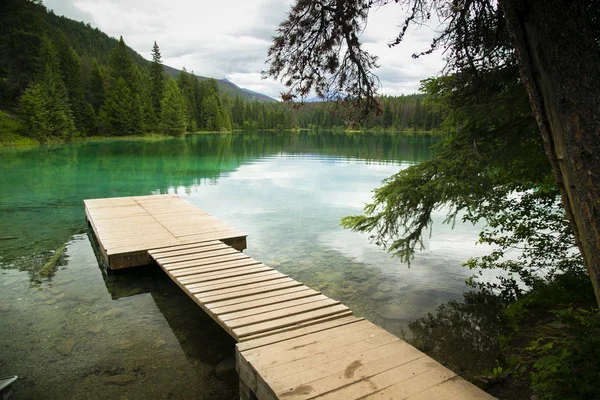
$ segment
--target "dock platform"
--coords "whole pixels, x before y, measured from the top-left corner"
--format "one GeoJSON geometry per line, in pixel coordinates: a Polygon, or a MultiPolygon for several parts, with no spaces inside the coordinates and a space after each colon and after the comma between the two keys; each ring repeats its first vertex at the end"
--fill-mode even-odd
{"type": "Polygon", "coordinates": [[[363,318],[355,317],[347,306],[242,253],[246,246],[246,236],[177,196],[150,196],[85,200],[86,214],[109,268],[116,269],[155,263],[194,301],[236,340],[236,365],[240,378],[240,398],[245,399],[400,399],[422,400],[445,399],[489,399],[493,397],[479,389],[407,343],[363,318]]]}
{"type": "Polygon", "coordinates": [[[86,217],[92,229],[109,268],[113,270],[150,264],[151,260],[148,255],[148,249],[160,248],[210,240],[219,240],[240,251],[246,249],[246,235],[228,226],[222,221],[175,195],[152,195],[146,196],[111,198],[84,200],[86,217]]]}

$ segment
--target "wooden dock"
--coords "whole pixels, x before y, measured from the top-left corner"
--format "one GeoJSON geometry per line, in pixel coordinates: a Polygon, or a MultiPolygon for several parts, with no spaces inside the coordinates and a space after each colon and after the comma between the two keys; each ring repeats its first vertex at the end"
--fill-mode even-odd
{"type": "Polygon", "coordinates": [[[228,226],[221,221],[175,195],[153,195],[147,196],[112,198],[84,200],[86,217],[94,232],[100,248],[110,269],[118,269],[146,265],[151,263],[148,253],[149,249],[159,248],[211,240],[219,240],[240,251],[246,249],[246,235],[228,226]]]}
{"type": "Polygon", "coordinates": [[[240,252],[246,247],[246,236],[196,207],[173,195],[150,196],[85,200],[86,214],[109,268],[115,269],[157,263],[175,283],[237,341],[236,363],[240,379],[240,398],[245,399],[361,399],[366,398],[389,399],[489,399],[493,398],[421,352],[390,333],[362,318],[356,318],[348,307],[240,252]]]}

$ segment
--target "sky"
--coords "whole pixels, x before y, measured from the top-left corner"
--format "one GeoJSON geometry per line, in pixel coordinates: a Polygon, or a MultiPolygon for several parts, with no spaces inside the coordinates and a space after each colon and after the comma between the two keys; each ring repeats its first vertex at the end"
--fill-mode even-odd
{"type": "MultiPolygon", "coordinates": [[[[261,79],[261,71],[267,69],[265,62],[269,46],[279,24],[284,20],[293,0],[229,0],[225,1],[189,0],[43,0],[46,7],[53,10],[56,14],[87,23],[116,38],[123,36],[125,43],[149,60],[154,40],[159,44],[164,64],[180,69],[184,67],[198,75],[221,79],[225,78],[242,87],[279,99],[284,86],[274,79],[261,79]]],[[[400,7],[394,3],[379,9],[371,10],[368,25],[361,38],[365,49],[379,57],[380,68],[375,71],[382,84],[381,93],[389,95],[396,95],[417,93],[421,80],[440,73],[444,64],[441,53],[437,53],[414,60],[410,55],[428,49],[437,26],[423,26],[409,30],[402,45],[390,49],[387,45],[397,34],[404,15],[400,7]]]]}

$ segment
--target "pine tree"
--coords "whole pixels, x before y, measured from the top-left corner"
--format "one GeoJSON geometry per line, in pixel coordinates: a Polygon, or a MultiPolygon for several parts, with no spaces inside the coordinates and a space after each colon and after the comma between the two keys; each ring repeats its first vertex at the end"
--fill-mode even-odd
{"type": "Polygon", "coordinates": [[[101,133],[108,135],[119,136],[129,135],[134,133],[134,119],[132,103],[132,94],[124,79],[120,77],[114,82],[109,91],[106,99],[100,111],[100,119],[101,133]]]}
{"type": "Polygon", "coordinates": [[[141,128],[143,132],[157,132],[160,115],[156,113],[152,97],[152,82],[149,74],[149,70],[145,69],[139,71],[140,73],[139,78],[140,88],[139,105],[141,112],[142,123],[141,124],[141,128]]]}
{"type": "Polygon", "coordinates": [[[164,67],[162,63],[161,54],[158,46],[155,41],[151,52],[152,56],[152,60],[149,68],[149,72],[151,84],[151,90],[150,94],[156,115],[160,115],[161,106],[161,102],[163,98],[165,87],[164,67]]]}
{"type": "Polygon", "coordinates": [[[383,119],[383,126],[384,128],[388,128],[392,126],[393,122],[393,117],[391,109],[389,104],[387,104],[384,110],[383,119]]]}
{"type": "Polygon", "coordinates": [[[81,65],[79,57],[69,45],[64,34],[59,36],[57,43],[57,51],[61,77],[67,91],[69,102],[73,115],[76,128],[82,132],[85,130],[83,126],[83,115],[85,106],[84,101],[83,85],[81,78],[81,65]]]}
{"type": "Polygon", "coordinates": [[[69,107],[67,92],[59,75],[52,68],[50,64],[46,69],[41,81],[29,87],[24,93],[20,101],[20,110],[25,123],[26,134],[43,142],[47,142],[56,139],[67,140],[73,137],[75,133],[75,127],[71,111],[69,107]]]}
{"type": "Polygon", "coordinates": [[[106,95],[105,84],[105,80],[103,76],[102,71],[96,61],[94,60],[91,70],[90,84],[89,101],[92,106],[96,112],[100,112],[99,111],[105,100],[106,95]]]}
{"type": "Polygon", "coordinates": [[[120,39],[115,48],[112,52],[109,61],[109,78],[111,84],[115,84],[120,79],[122,79],[131,92],[137,92],[137,84],[135,74],[134,65],[132,61],[127,47],[121,35],[120,39]]]}
{"type": "Polygon", "coordinates": [[[184,97],[174,79],[170,78],[166,83],[164,97],[161,103],[161,128],[163,133],[174,136],[184,134],[186,129],[186,106],[184,97]]]}
{"type": "Polygon", "coordinates": [[[196,121],[197,121],[196,113],[197,111],[196,101],[192,84],[192,80],[197,78],[193,75],[188,74],[184,66],[178,77],[177,83],[185,99],[186,105],[186,119],[187,131],[192,132],[196,131],[197,125],[196,121]]]}

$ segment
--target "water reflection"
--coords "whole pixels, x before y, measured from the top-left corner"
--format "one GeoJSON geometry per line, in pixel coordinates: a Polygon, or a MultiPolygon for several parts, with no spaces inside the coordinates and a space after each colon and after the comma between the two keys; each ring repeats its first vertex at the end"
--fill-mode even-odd
{"type": "Polygon", "coordinates": [[[65,242],[69,237],[85,228],[82,216],[83,199],[164,193],[175,188],[185,191],[191,187],[216,185],[219,178],[226,177],[241,167],[265,157],[287,155],[326,155],[333,160],[354,159],[378,163],[406,161],[418,162],[429,157],[432,140],[409,138],[393,135],[358,135],[306,134],[252,132],[229,135],[202,135],[168,139],[109,140],[30,148],[0,149],[0,231],[3,238],[15,238],[10,240],[0,240],[0,267],[5,268],[35,268],[37,264],[18,262],[21,257],[53,250],[65,242]]]}
{"type": "Polygon", "coordinates": [[[441,224],[443,213],[434,215],[434,234],[423,253],[418,254],[410,268],[369,242],[367,236],[345,231],[338,225],[342,216],[359,213],[380,181],[410,165],[431,157],[432,140],[386,135],[359,135],[246,133],[230,135],[202,135],[182,139],[98,141],[27,149],[0,150],[0,233],[17,239],[0,241],[0,340],[4,350],[0,358],[0,373],[26,376],[15,388],[26,398],[118,398],[124,395],[130,398],[209,398],[226,399],[235,396],[235,389],[214,378],[214,365],[233,354],[231,338],[157,268],[146,268],[119,274],[103,274],[86,233],[82,199],[173,192],[248,234],[248,254],[350,306],[357,313],[399,335],[410,321],[433,311],[440,303],[461,298],[469,272],[460,263],[487,250],[473,246],[480,227],[458,224],[454,231],[441,224]],[[39,284],[31,278],[54,250],[71,239],[63,265],[52,278],[39,284]]]}
{"type": "Polygon", "coordinates": [[[109,277],[110,287],[116,288],[120,295],[114,296],[108,293],[98,265],[86,236],[78,235],[68,244],[65,262],[52,279],[32,288],[27,273],[11,270],[2,271],[0,286],[0,337],[3,349],[0,358],[0,374],[17,374],[21,379],[14,384],[15,399],[54,399],[175,398],[236,399],[236,388],[217,379],[213,370],[219,362],[233,355],[233,341],[176,286],[155,267],[109,277]]]}

